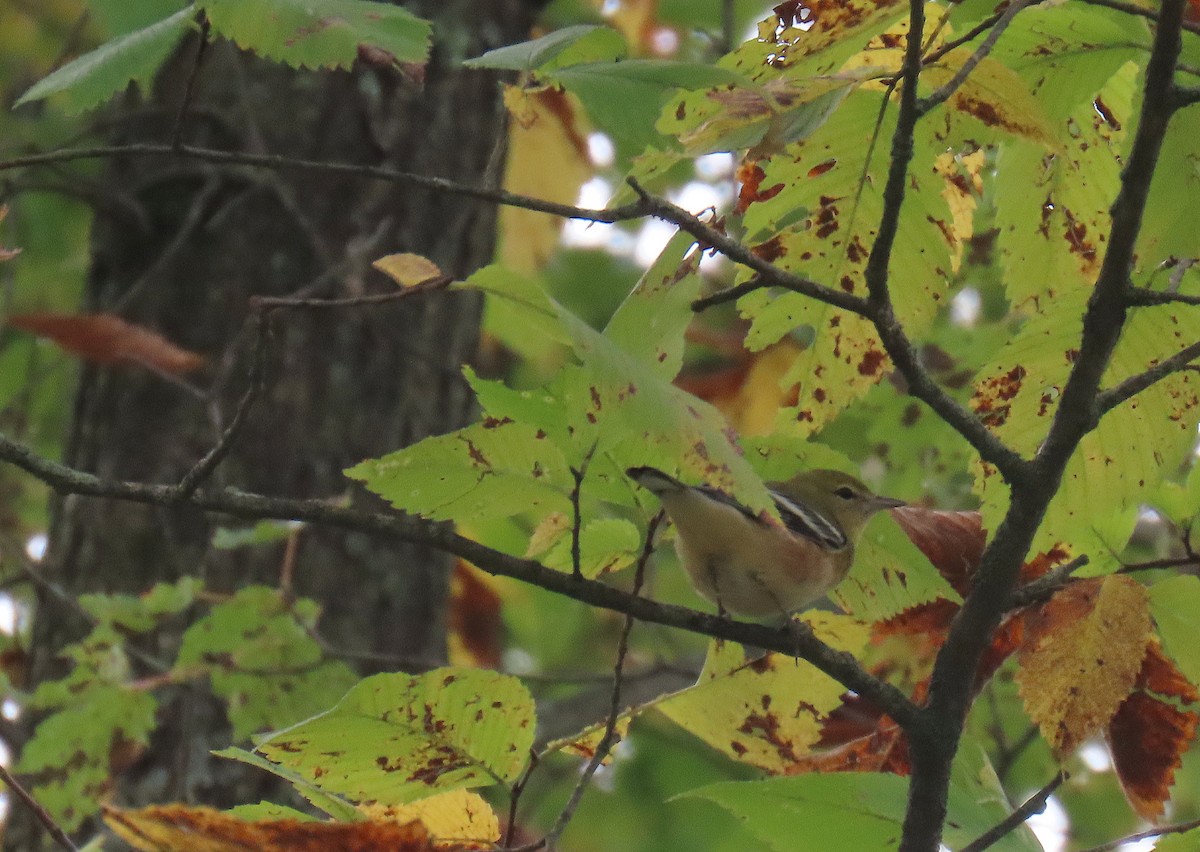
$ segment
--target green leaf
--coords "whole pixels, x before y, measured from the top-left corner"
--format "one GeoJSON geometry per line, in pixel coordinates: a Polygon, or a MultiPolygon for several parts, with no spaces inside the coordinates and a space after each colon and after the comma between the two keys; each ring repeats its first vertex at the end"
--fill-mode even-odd
{"type": "Polygon", "coordinates": [[[212,547],[221,550],[235,549],[248,546],[274,543],[288,539],[304,526],[301,522],[265,520],[248,527],[219,527],[213,532],[212,547]]]}
{"type": "MultiPolygon", "coordinates": [[[[907,795],[908,779],[892,775],[845,772],[771,778],[761,781],[716,783],[682,795],[704,798],[729,811],[769,848],[783,852],[795,852],[797,836],[803,836],[805,848],[883,850],[898,848],[907,795]]],[[[965,741],[953,768],[944,841],[950,848],[961,848],[998,823],[1011,811],[1004,793],[981,748],[965,741]]],[[[1041,852],[1041,846],[1026,825],[1000,839],[992,848],[999,852],[1041,852]]]]}
{"type": "Polygon", "coordinates": [[[261,821],[294,820],[300,822],[313,822],[317,821],[316,817],[294,808],[264,801],[255,804],[239,805],[224,812],[229,815],[245,821],[261,821]]]}
{"type": "Polygon", "coordinates": [[[361,45],[389,53],[397,63],[423,63],[427,60],[432,26],[400,6],[363,0],[202,0],[199,5],[206,13],[214,31],[234,41],[238,46],[292,66],[312,68],[330,67],[349,68],[357,57],[361,45]]]}
{"type": "Polygon", "coordinates": [[[62,93],[64,110],[72,114],[97,106],[134,81],[144,89],[148,88],[160,66],[180,42],[188,29],[194,27],[195,7],[189,6],[147,27],[119,37],[57,69],[30,88],[17,100],[14,106],[62,93]]]}
{"type": "Polygon", "coordinates": [[[1186,574],[1168,578],[1151,586],[1150,591],[1151,612],[1166,647],[1188,679],[1195,683],[1200,683],[1200,647],[1196,641],[1200,633],[1200,579],[1186,574]]]}
{"type": "Polygon", "coordinates": [[[463,63],[466,67],[499,69],[530,72],[540,68],[553,60],[570,48],[579,46],[582,41],[594,42],[593,51],[597,49],[613,58],[624,53],[624,40],[610,27],[599,25],[577,25],[565,27],[533,40],[494,49],[463,63]]]}
{"type": "MultiPolygon", "coordinates": [[[[592,579],[623,569],[633,564],[641,549],[641,535],[639,529],[629,520],[618,518],[601,518],[586,522],[580,530],[580,565],[583,576],[592,579]]],[[[564,570],[572,570],[571,530],[568,522],[544,554],[540,555],[541,562],[548,567],[564,570]]]]}
{"type": "Polygon", "coordinates": [[[202,581],[193,577],[182,577],[175,584],[158,583],[148,592],[138,597],[123,595],[84,594],[79,597],[80,606],[99,621],[136,632],[144,632],[153,628],[163,617],[181,612],[192,604],[203,587],[202,581]]]}
{"type": "Polygon", "coordinates": [[[380,674],[361,681],[331,710],[263,740],[256,749],[267,758],[352,801],[373,801],[383,804],[401,804],[438,791],[516,781],[525,765],[534,734],[534,702],[518,679],[488,671],[443,668],[422,675],[380,674]]]}
{"type": "Polygon", "coordinates": [[[277,590],[255,585],[241,589],[233,598],[218,605],[183,634],[177,665],[208,667],[213,691],[226,700],[235,739],[246,738],[252,733],[288,725],[331,706],[355,680],[352,672],[342,662],[323,662],[321,649],[305,629],[314,626],[318,612],[311,601],[286,602],[277,590]]]}
{"type": "Polygon", "coordinates": [[[235,747],[228,748],[211,752],[215,756],[240,762],[266,771],[291,783],[297,792],[317,808],[321,810],[337,821],[346,822],[356,822],[366,819],[365,814],[343,798],[323,790],[309,779],[298,773],[272,762],[253,752],[235,747]]]}
{"type": "Polygon", "coordinates": [[[40,723],[22,751],[14,770],[23,774],[37,774],[41,780],[31,792],[67,831],[73,831],[98,810],[101,801],[108,797],[111,785],[110,762],[113,749],[134,744],[145,746],[155,726],[156,700],[150,693],[111,684],[98,684],[72,696],[69,704],[40,723]]]}
{"type": "Polygon", "coordinates": [[[573,481],[560,449],[540,429],[505,418],[492,418],[446,435],[431,437],[379,459],[365,461],[346,471],[346,475],[358,480],[398,508],[438,520],[468,520],[512,516],[526,511],[544,513],[569,510],[568,494],[573,481]]]}

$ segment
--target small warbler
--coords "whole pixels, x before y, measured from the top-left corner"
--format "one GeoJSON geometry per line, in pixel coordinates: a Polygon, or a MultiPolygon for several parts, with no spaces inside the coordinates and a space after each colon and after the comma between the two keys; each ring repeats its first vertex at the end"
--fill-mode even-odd
{"type": "Polygon", "coordinates": [[[698,593],[724,611],[752,617],[788,615],[815,602],[845,578],[853,562],[855,545],[868,520],[879,511],[905,505],[903,501],[875,495],[862,482],[842,472],[822,469],[803,472],[786,482],[767,485],[783,523],[759,515],[721,491],[707,486],[690,486],[653,467],[633,467],[626,472],[636,482],[656,495],[677,529],[676,548],[681,562],[698,593]]]}

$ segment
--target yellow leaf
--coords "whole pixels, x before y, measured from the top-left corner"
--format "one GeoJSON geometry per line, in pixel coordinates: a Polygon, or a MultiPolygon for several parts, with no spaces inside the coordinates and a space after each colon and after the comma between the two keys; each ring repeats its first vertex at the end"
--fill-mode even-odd
{"type": "Polygon", "coordinates": [[[392,822],[403,826],[418,820],[427,829],[435,847],[451,845],[458,849],[471,848],[490,849],[500,838],[499,820],[489,804],[477,794],[468,790],[456,789],[403,805],[360,804],[357,809],[368,815],[372,822],[392,822]]]}
{"type": "MultiPolygon", "coordinates": [[[[607,728],[607,719],[589,727],[577,734],[547,743],[545,747],[546,752],[562,751],[590,761],[594,756],[607,728]]],[[[614,745],[626,737],[635,711],[629,711],[618,717],[614,730],[615,736],[614,745]]],[[[607,765],[612,761],[613,752],[611,748],[602,761],[602,765],[607,765]]]]}
{"type": "Polygon", "coordinates": [[[1030,634],[1022,651],[1017,679],[1027,711],[1057,755],[1064,758],[1087,738],[1103,730],[1132,691],[1152,637],[1149,597],[1144,587],[1128,577],[1115,575],[1104,578],[1077,582],[1055,595],[1030,621],[1030,634]]]}
{"type": "Polygon", "coordinates": [[[420,255],[409,253],[397,253],[380,258],[373,262],[372,266],[390,277],[401,287],[410,287],[443,276],[442,270],[430,260],[420,255]]]}
{"type": "MultiPolygon", "coordinates": [[[[587,129],[578,100],[559,89],[549,88],[529,90],[508,86],[504,92],[504,101],[510,115],[508,158],[503,187],[511,192],[572,205],[577,201],[580,188],[592,173],[587,144],[587,129]]],[[[500,245],[499,260],[502,265],[519,272],[532,273],[543,267],[556,247],[562,227],[562,218],[513,207],[504,207],[499,214],[500,245]]]]}

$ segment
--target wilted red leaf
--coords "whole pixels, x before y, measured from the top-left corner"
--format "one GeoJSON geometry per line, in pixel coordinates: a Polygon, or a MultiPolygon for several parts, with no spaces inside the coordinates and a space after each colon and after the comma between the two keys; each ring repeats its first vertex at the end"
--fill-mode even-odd
{"type": "Polygon", "coordinates": [[[985,537],[979,512],[935,510],[917,506],[907,506],[892,510],[891,514],[912,541],[960,594],[965,594],[969,587],[969,579],[978,566],[985,544],[985,537]]]}
{"type": "Polygon", "coordinates": [[[1146,692],[1136,691],[1127,697],[1108,725],[1107,738],[1115,770],[1130,804],[1142,818],[1153,820],[1162,815],[1176,769],[1180,766],[1182,755],[1194,738],[1200,717],[1194,712],[1180,710],[1146,692]]]}
{"type": "Polygon", "coordinates": [[[873,637],[925,635],[943,635],[960,608],[959,604],[942,598],[936,600],[918,604],[874,625],[873,637]]]}
{"type": "Polygon", "coordinates": [[[47,313],[12,314],[8,324],[52,341],[65,350],[81,358],[103,364],[133,362],[168,374],[182,374],[199,369],[205,362],[203,356],[176,346],[157,333],[111,314],[78,315],[47,313]]]}
{"type": "Polygon", "coordinates": [[[503,629],[501,614],[502,603],[501,598],[478,570],[460,560],[455,565],[451,582],[451,591],[447,619],[447,624],[453,649],[467,658],[459,663],[477,667],[497,668],[501,660],[503,629]]]}
{"type": "Polygon", "coordinates": [[[252,822],[239,819],[211,808],[170,805],[128,810],[105,806],[103,812],[105,821],[114,832],[135,849],[151,852],[241,852],[252,849],[258,852],[420,852],[429,852],[434,848],[423,825],[419,821],[403,825],[386,822],[332,823],[279,820],[252,822]]]}

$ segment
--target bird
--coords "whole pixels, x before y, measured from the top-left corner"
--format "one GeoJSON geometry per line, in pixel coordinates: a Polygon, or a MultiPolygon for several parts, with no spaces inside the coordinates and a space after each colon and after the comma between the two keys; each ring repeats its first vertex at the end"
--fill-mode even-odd
{"type": "Polygon", "coordinates": [[[717,606],[720,615],[728,613],[754,618],[782,615],[785,619],[819,600],[846,576],[854,560],[855,546],[868,521],[878,512],[906,505],[902,500],[876,495],[858,479],[841,471],[822,469],[803,471],[784,483],[768,483],[768,489],[783,523],[749,508],[714,487],[689,485],[656,468],[641,465],[625,471],[630,478],[657,497],[676,528],[676,551],[698,594],[717,606]]]}

